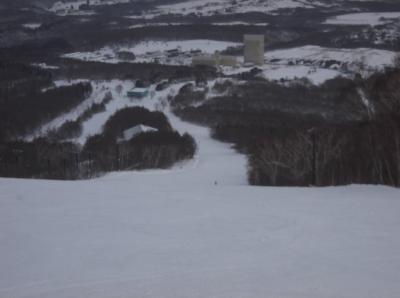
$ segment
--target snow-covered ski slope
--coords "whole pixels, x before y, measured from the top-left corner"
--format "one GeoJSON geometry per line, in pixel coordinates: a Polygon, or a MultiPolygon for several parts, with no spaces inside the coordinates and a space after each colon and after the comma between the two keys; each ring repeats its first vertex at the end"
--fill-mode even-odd
{"type": "Polygon", "coordinates": [[[300,297],[304,298],[337,297],[359,298],[372,297],[396,298],[400,296],[400,241],[398,235],[400,221],[399,212],[399,191],[391,188],[359,186],[322,189],[274,188],[254,188],[242,185],[234,185],[236,178],[214,186],[212,180],[218,176],[219,166],[228,166],[224,172],[229,177],[235,169],[233,155],[229,154],[199,161],[199,169],[165,172],[125,173],[113,174],[101,179],[79,182],[59,182],[0,179],[0,297],[35,298],[194,297],[300,297]],[[202,169],[210,166],[208,173],[202,169]]]}
{"type": "Polygon", "coordinates": [[[400,190],[377,186],[355,186],[332,188],[279,188],[251,187],[246,184],[246,161],[243,155],[236,153],[230,146],[211,139],[207,128],[183,122],[166,110],[173,126],[181,132],[190,132],[196,139],[200,149],[195,159],[168,170],[112,173],[100,179],[72,182],[8,179],[0,179],[0,298],[97,298],[164,297],[170,298],[205,297],[232,298],[238,297],[331,298],[400,297],[400,240],[398,231],[400,226],[400,190]]]}

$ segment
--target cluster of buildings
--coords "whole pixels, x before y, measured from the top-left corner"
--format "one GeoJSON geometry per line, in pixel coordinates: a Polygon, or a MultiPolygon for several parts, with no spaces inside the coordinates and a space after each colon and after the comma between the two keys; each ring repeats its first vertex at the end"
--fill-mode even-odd
{"type": "MultiPolygon", "coordinates": [[[[192,65],[204,65],[216,67],[224,66],[231,67],[235,67],[239,66],[239,60],[238,56],[228,55],[224,55],[217,52],[213,54],[203,54],[201,50],[194,50],[187,53],[183,53],[178,49],[172,49],[172,50],[165,51],[166,59],[186,57],[184,58],[192,57],[192,65]]],[[[256,35],[251,34],[247,35],[244,35],[244,53],[243,66],[260,66],[264,64],[264,45],[265,47],[264,35],[256,35]]],[[[143,98],[149,95],[149,88],[139,88],[137,87],[127,92],[127,96],[131,98],[143,98]]],[[[157,52],[146,53],[147,57],[156,57],[161,56],[161,53],[157,52]]]]}
{"type": "MultiPolygon", "coordinates": [[[[244,36],[244,65],[264,65],[264,52],[265,42],[264,35],[259,35],[249,34],[244,36]]],[[[205,65],[217,67],[222,66],[236,67],[239,63],[239,60],[237,56],[229,55],[222,55],[218,52],[212,54],[203,54],[195,55],[192,59],[192,65],[205,65]]]]}

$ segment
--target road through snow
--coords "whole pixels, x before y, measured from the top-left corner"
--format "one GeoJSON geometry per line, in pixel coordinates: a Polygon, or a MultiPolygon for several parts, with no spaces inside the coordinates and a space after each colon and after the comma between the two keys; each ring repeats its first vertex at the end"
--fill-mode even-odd
{"type": "Polygon", "coordinates": [[[273,188],[251,187],[246,184],[246,159],[228,146],[211,139],[207,128],[185,123],[168,113],[173,126],[181,132],[187,131],[195,137],[199,147],[197,158],[170,170],[113,173],[99,179],[72,182],[8,179],[0,179],[0,298],[48,298],[217,297],[221,298],[244,297],[360,298],[373,297],[400,298],[400,190],[377,186],[355,186],[332,188],[273,188]]]}

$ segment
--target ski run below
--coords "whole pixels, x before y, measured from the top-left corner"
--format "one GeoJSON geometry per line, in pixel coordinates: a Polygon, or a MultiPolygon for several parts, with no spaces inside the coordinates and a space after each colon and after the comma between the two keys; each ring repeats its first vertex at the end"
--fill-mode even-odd
{"type": "MultiPolygon", "coordinates": [[[[355,186],[328,188],[281,188],[248,186],[246,180],[246,159],[229,145],[212,139],[207,128],[183,122],[166,110],[173,127],[182,133],[187,131],[194,136],[199,148],[195,159],[177,165],[171,169],[112,173],[101,178],[84,181],[52,181],[9,179],[0,179],[0,297],[25,298],[51,298],[196,297],[233,298],[237,297],[332,298],[400,297],[400,215],[400,193],[398,189],[379,186],[355,186]]],[[[117,98],[111,102],[116,106],[117,98]]]]}

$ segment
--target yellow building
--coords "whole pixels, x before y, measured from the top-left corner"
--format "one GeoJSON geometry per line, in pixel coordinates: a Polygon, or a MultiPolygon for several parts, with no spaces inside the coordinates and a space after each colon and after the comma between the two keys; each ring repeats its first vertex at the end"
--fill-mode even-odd
{"type": "Polygon", "coordinates": [[[221,55],[218,53],[216,53],[212,55],[208,54],[204,54],[192,57],[192,65],[196,66],[197,65],[206,65],[215,67],[224,66],[236,67],[238,63],[238,60],[236,56],[226,55],[221,55]]]}
{"type": "Polygon", "coordinates": [[[244,63],[252,63],[256,65],[263,65],[264,63],[264,35],[257,35],[247,34],[249,35],[244,35],[244,63]]]}

